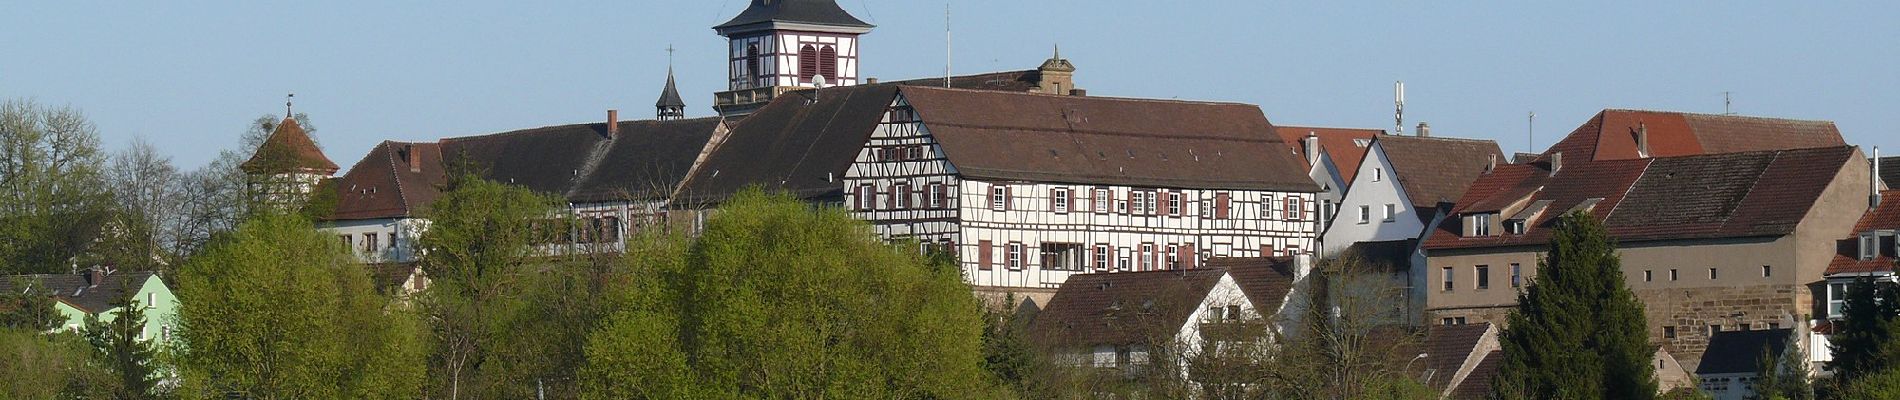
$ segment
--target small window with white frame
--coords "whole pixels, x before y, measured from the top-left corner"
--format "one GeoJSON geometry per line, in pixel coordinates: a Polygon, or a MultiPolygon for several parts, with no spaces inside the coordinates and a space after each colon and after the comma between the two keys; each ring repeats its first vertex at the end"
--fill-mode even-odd
{"type": "Polygon", "coordinates": [[[1109,189],[1097,188],[1092,191],[1094,192],[1092,204],[1095,213],[1101,214],[1109,212],[1109,189]]]}
{"type": "Polygon", "coordinates": [[[1394,222],[1396,219],[1396,208],[1395,204],[1385,204],[1384,207],[1383,222],[1394,222]]]}
{"type": "Polygon", "coordinates": [[[1097,244],[1094,248],[1094,268],[1099,271],[1106,270],[1110,267],[1110,261],[1113,256],[1111,249],[1107,244],[1097,244]]]}
{"type": "Polygon", "coordinates": [[[1154,254],[1155,248],[1153,244],[1142,244],[1140,248],[1139,260],[1140,266],[1139,271],[1150,271],[1154,270],[1154,254]]]}
{"type": "Polygon", "coordinates": [[[1057,213],[1065,213],[1069,212],[1070,206],[1070,191],[1066,188],[1057,188],[1052,190],[1051,202],[1053,211],[1057,213]]]}
{"type": "Polygon", "coordinates": [[[993,185],[991,192],[991,209],[998,211],[1002,211],[1006,209],[1008,200],[1007,195],[1007,187],[1000,185],[993,185]]]}
{"type": "Polygon", "coordinates": [[[1006,267],[1012,270],[1020,270],[1024,268],[1023,265],[1025,246],[1019,242],[1012,242],[1007,245],[1007,250],[1006,267]]]}
{"type": "Polygon", "coordinates": [[[945,208],[945,186],[941,183],[930,183],[927,187],[927,195],[928,206],[933,209],[945,208]]]}
{"type": "Polygon", "coordinates": [[[1879,254],[1878,247],[1878,236],[1873,232],[1865,232],[1860,235],[1860,243],[1859,254],[1861,260],[1872,260],[1879,254]]]}
{"type": "Polygon", "coordinates": [[[1182,215],[1182,211],[1183,204],[1180,192],[1174,191],[1170,191],[1168,194],[1167,215],[1178,216],[1182,215]]]}
{"type": "Polygon", "coordinates": [[[1359,224],[1366,224],[1370,222],[1371,211],[1369,205],[1360,205],[1359,208],[1359,224]]]}
{"type": "Polygon", "coordinates": [[[1178,245],[1169,244],[1171,245],[1166,246],[1166,264],[1163,266],[1167,269],[1180,269],[1179,250],[1178,245]]]}

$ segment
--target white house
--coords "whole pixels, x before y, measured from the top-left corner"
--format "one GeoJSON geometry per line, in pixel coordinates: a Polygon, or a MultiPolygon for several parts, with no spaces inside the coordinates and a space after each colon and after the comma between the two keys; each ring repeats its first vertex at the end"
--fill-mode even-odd
{"type": "Polygon", "coordinates": [[[1383,130],[1367,129],[1289,126],[1275,126],[1283,142],[1290,145],[1307,163],[1310,177],[1322,187],[1316,198],[1322,226],[1330,223],[1338,214],[1339,205],[1355,178],[1358,168],[1375,138],[1385,134],[1383,130]]]}
{"type": "Polygon", "coordinates": [[[1318,188],[1307,175],[1306,166],[1278,139],[1257,107],[1241,104],[1071,96],[902,86],[882,106],[885,110],[842,178],[846,190],[844,203],[889,239],[913,239],[954,253],[961,262],[966,280],[980,292],[1013,293],[1042,299],[1074,274],[1194,268],[1204,258],[1303,255],[1314,249],[1318,224],[1313,204],[1318,188]]]}

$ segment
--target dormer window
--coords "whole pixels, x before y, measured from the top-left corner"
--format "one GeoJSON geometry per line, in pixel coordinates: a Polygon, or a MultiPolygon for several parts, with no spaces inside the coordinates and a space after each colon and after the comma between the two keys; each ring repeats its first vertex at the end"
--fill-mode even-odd
{"type": "Polygon", "coordinates": [[[1526,230],[1527,221],[1521,220],[1509,220],[1504,223],[1504,228],[1507,234],[1514,235],[1523,235],[1526,230]]]}
{"type": "Polygon", "coordinates": [[[1467,220],[1469,236],[1491,236],[1491,221],[1494,214],[1475,214],[1468,217],[1468,222],[1467,220]]]}

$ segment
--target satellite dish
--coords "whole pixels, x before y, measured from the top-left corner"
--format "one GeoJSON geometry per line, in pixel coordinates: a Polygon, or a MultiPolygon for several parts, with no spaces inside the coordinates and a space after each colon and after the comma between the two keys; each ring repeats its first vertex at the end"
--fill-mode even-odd
{"type": "Polygon", "coordinates": [[[812,79],[815,88],[822,89],[827,87],[828,80],[829,79],[822,75],[814,75],[812,79]]]}

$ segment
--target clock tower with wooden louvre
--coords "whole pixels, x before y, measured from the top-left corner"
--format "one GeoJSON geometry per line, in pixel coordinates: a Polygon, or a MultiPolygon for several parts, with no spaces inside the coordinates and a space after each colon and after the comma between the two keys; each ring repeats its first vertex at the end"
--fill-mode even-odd
{"type": "Polygon", "coordinates": [[[729,40],[729,90],[716,93],[714,107],[723,116],[733,117],[745,115],[763,106],[781,93],[802,88],[855,85],[859,83],[859,36],[870,31],[874,26],[852,16],[831,0],[753,0],[748,8],[731,20],[713,28],[729,40]]]}

